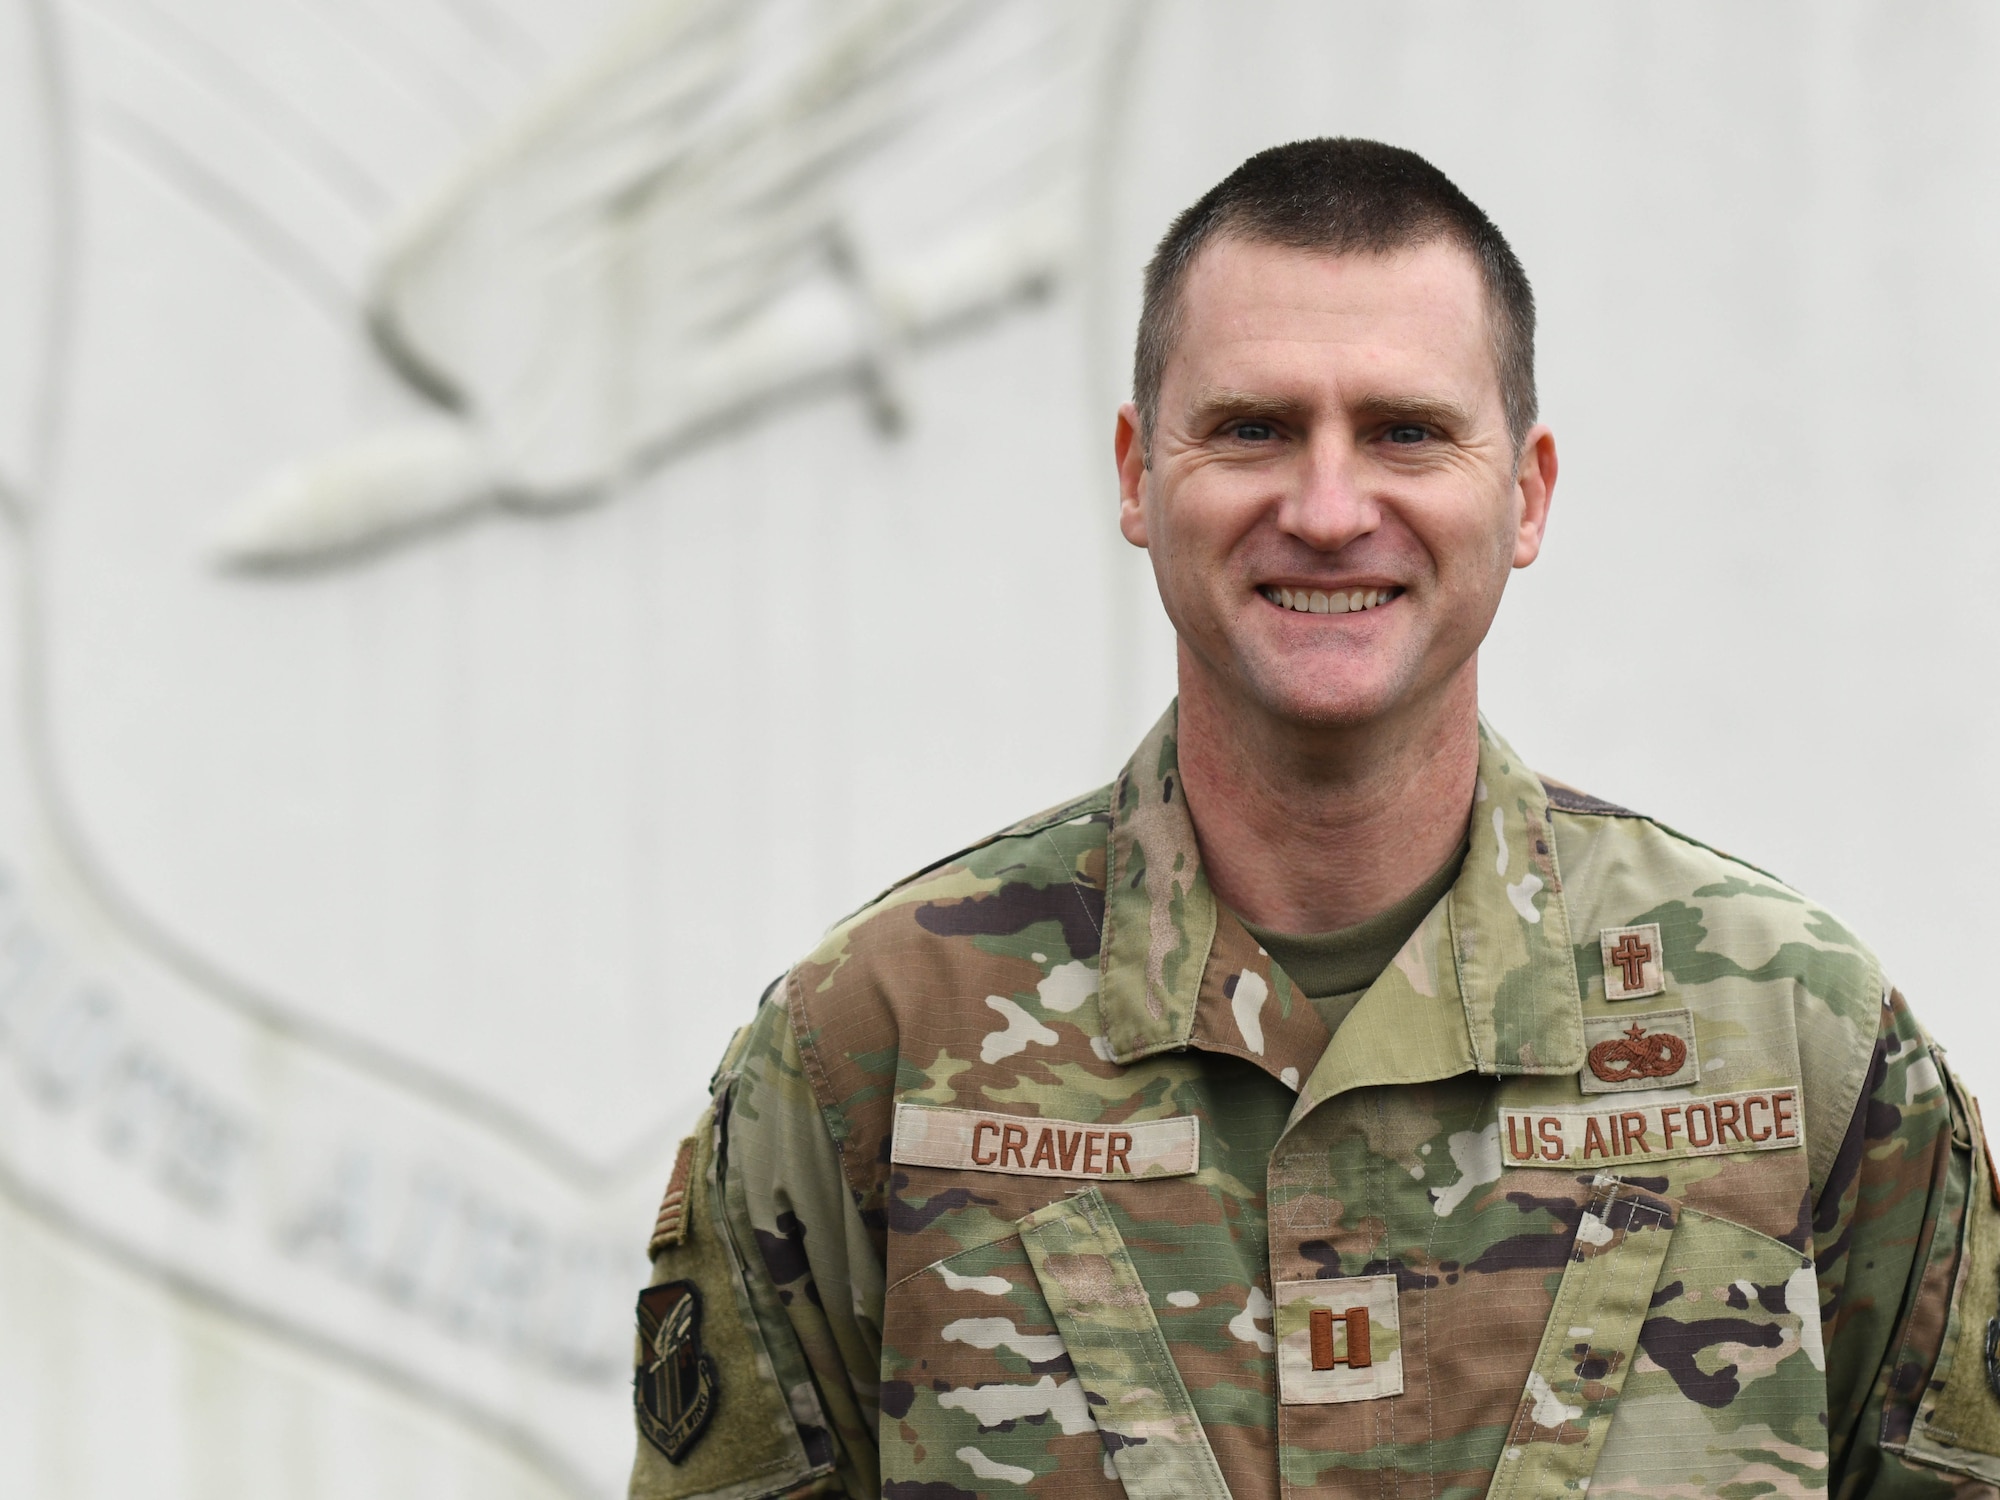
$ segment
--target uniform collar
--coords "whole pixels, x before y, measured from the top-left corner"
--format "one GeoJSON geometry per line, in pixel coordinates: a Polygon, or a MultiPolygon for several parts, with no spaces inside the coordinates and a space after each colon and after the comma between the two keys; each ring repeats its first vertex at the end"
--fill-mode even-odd
{"type": "Polygon", "coordinates": [[[1175,704],[1153,728],[1112,786],[1100,992],[1109,1049],[1119,1063],[1190,1046],[1242,1055],[1300,1091],[1299,1110],[1354,1086],[1425,1081],[1469,1071],[1492,1075],[1576,1073],[1583,1061],[1581,1000],[1545,788],[1483,720],[1469,850],[1458,879],[1342,1025],[1332,1044],[1317,1014],[1232,914],[1218,904],[1205,877],[1178,776],[1175,704]]]}

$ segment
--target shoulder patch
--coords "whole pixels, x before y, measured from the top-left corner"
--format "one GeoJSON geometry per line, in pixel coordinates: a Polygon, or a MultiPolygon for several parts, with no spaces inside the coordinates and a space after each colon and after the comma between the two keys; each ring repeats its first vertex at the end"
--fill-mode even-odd
{"type": "Polygon", "coordinates": [[[818,1420],[808,1427],[805,1412],[817,1403],[787,1394],[798,1378],[781,1377],[774,1354],[784,1355],[787,1370],[798,1368],[797,1356],[774,1342],[794,1338],[784,1316],[762,1317],[745,1274],[762,1278],[762,1266],[747,1262],[724,1208],[715,1169],[716,1139],[712,1112],[705,1112],[678,1153],[661,1217],[681,1236],[656,1248],[653,1283],[637,1295],[632,1408],[639,1436],[629,1490],[630,1500],[709,1500],[783,1493],[833,1468],[832,1449],[818,1420]]]}
{"type": "Polygon", "coordinates": [[[1566,812],[1589,815],[1629,818],[1640,818],[1644,815],[1594,796],[1561,782],[1545,777],[1539,778],[1552,806],[1566,812]]]}
{"type": "MultiPolygon", "coordinates": [[[[638,1296],[637,1313],[641,1355],[634,1381],[634,1407],[640,1431],[672,1464],[680,1464],[704,1433],[714,1412],[720,1390],[716,1362],[702,1348],[702,1307],[699,1291],[691,1280],[677,1280],[644,1289],[638,1296]]],[[[684,1144],[682,1160],[687,1160],[688,1148],[684,1144]]]]}
{"type": "Polygon", "coordinates": [[[647,1250],[648,1259],[656,1258],[663,1249],[683,1243],[687,1233],[686,1201],[695,1148],[695,1138],[690,1136],[682,1141],[657,1216],[647,1250]]]}

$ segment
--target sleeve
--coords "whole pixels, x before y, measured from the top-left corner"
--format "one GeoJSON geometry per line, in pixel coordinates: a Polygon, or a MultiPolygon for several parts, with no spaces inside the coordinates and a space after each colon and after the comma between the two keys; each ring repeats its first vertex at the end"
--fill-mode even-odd
{"type": "Polygon", "coordinates": [[[1821,1292],[1831,1461],[1828,1492],[1839,1500],[2000,1500],[2000,1374],[1994,1367],[2000,1296],[2000,1181],[1994,1178],[1973,1105],[1898,993],[1885,1000],[1870,1068],[1850,1125],[1814,1208],[1814,1251],[1821,1292]]]}
{"type": "Polygon", "coordinates": [[[713,1101],[678,1154],[651,1241],[652,1283],[639,1297],[633,1404],[639,1438],[630,1487],[631,1500],[747,1500],[874,1496],[877,1486],[873,1418],[880,1340],[852,1309],[881,1303],[879,1264],[850,1203],[834,1146],[801,1070],[784,1005],[769,991],[754,1021],[734,1038],[713,1083],[713,1101]]]}

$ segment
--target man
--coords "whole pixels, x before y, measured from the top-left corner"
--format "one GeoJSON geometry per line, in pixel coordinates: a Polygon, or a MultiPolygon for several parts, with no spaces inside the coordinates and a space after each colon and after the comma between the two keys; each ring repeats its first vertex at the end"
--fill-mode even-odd
{"type": "Polygon", "coordinates": [[[1624,1494],[1990,1496],[2000,1493],[2000,1197],[1971,1106],[1869,952],[1833,919],[1769,876],[1623,809],[1537,778],[1477,716],[1477,655],[1510,571],[1536,559],[1558,470],[1553,436],[1535,418],[1530,287],[1499,231],[1428,162],[1374,142],[1321,139],[1254,156],[1174,223],[1148,270],[1133,399],[1116,424],[1124,535],[1148,551],[1178,640],[1179,698],[1110,787],[1010,828],[891,889],[774,986],[716,1074],[714,1112],[681,1153],[653,1241],[655,1284],[641,1296],[634,1496],[832,1494],[936,1500],[987,1494],[1539,1496],[1624,1494]]]}

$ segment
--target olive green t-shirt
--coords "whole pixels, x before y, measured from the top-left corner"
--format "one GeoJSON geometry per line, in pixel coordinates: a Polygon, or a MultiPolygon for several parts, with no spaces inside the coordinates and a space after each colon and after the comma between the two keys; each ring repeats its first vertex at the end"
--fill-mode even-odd
{"type": "Polygon", "coordinates": [[[1359,924],[1329,933],[1299,935],[1272,931],[1246,922],[1244,926],[1320,1013],[1331,1031],[1338,1026],[1456,880],[1469,846],[1464,844],[1414,892],[1390,908],[1359,924]]]}

